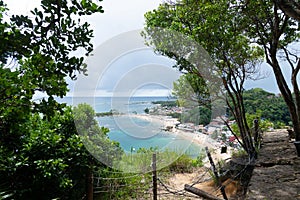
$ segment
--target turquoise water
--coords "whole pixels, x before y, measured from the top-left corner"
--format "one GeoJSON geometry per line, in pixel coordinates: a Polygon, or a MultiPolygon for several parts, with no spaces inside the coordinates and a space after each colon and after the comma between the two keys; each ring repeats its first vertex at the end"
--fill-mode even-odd
{"type": "MultiPolygon", "coordinates": [[[[160,127],[156,126],[150,125],[150,127],[143,130],[143,135],[149,135],[149,137],[141,137],[137,134],[133,134],[135,127],[129,128],[131,127],[126,127],[126,130],[122,130],[116,123],[114,117],[99,117],[97,119],[100,125],[110,129],[109,135],[108,133],[109,138],[120,143],[120,146],[126,151],[124,152],[130,153],[132,148],[136,150],[140,148],[145,148],[156,147],[160,151],[167,149],[171,150],[176,151],[181,154],[186,153],[194,158],[198,156],[202,148],[195,144],[191,143],[191,141],[183,139],[183,138],[177,135],[171,134],[160,130],[160,127]],[[133,132],[128,132],[131,130],[133,132]]],[[[138,119],[134,119],[139,124],[145,124],[147,127],[149,122],[138,119]]]]}
{"type": "MultiPolygon", "coordinates": [[[[156,148],[160,151],[167,149],[175,151],[182,154],[185,153],[194,158],[198,156],[201,150],[200,146],[192,143],[188,140],[176,135],[165,132],[161,130],[163,124],[159,123],[155,123],[137,118],[126,119],[122,119],[122,117],[112,116],[105,117],[98,117],[97,119],[100,125],[110,129],[108,135],[110,139],[119,142],[121,147],[123,148],[125,152],[130,153],[132,149],[138,150],[140,148],[148,148],[152,147],[156,148]]],[[[100,97],[96,98],[89,98],[65,99],[65,102],[71,105],[76,105],[85,102],[93,106],[96,112],[106,112],[114,109],[120,112],[129,114],[136,113],[143,114],[145,108],[150,108],[156,106],[151,102],[155,101],[170,100],[166,97],[136,97],[128,99],[129,98],[119,98],[100,97]]]]}

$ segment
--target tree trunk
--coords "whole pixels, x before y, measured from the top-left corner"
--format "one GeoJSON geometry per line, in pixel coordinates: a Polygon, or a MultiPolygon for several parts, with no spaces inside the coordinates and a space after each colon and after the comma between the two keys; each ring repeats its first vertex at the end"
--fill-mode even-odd
{"type": "Polygon", "coordinates": [[[274,54],[271,54],[271,57],[272,61],[271,65],[273,69],[277,83],[278,86],[280,91],[289,110],[290,115],[293,125],[294,130],[296,137],[296,141],[300,141],[300,129],[299,114],[297,111],[297,107],[295,103],[296,100],[294,100],[291,92],[282,73],[280,66],[278,63],[276,56],[276,52],[274,56],[274,54]]]}
{"type": "Polygon", "coordinates": [[[229,101],[227,100],[226,99],[227,105],[230,109],[230,111],[233,115],[235,119],[239,129],[243,144],[242,146],[247,153],[251,158],[257,154],[253,145],[252,138],[250,132],[249,127],[246,120],[245,112],[243,102],[242,91],[235,88],[231,81],[233,80],[229,79],[231,78],[227,79],[224,77],[222,77],[223,83],[229,98],[230,98],[233,104],[234,105],[230,105],[229,101]]]}
{"type": "Polygon", "coordinates": [[[297,114],[291,112],[290,115],[292,120],[294,132],[295,132],[295,137],[296,141],[300,141],[300,125],[299,120],[297,114]]]}
{"type": "Polygon", "coordinates": [[[297,76],[299,72],[300,68],[300,60],[299,60],[295,69],[292,74],[292,84],[294,89],[295,101],[296,110],[296,114],[294,114],[294,119],[291,120],[296,122],[294,123],[293,121],[294,127],[294,131],[296,136],[296,140],[299,141],[300,139],[300,92],[297,80],[297,76]]]}
{"type": "Polygon", "coordinates": [[[300,21],[300,8],[299,10],[300,3],[296,1],[286,0],[276,0],[276,2],[281,10],[287,15],[299,21],[300,21]]]}

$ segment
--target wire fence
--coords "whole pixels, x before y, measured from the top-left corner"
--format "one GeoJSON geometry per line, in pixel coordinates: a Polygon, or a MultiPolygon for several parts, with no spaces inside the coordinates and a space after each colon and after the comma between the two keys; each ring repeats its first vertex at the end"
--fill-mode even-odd
{"type": "MultiPolygon", "coordinates": [[[[156,177],[156,181],[155,181],[157,185],[153,185],[154,181],[151,172],[146,174],[141,173],[133,174],[124,174],[121,172],[111,172],[110,176],[104,177],[97,176],[93,177],[94,189],[95,200],[106,199],[124,199],[124,196],[130,196],[130,199],[168,199],[170,197],[174,198],[178,197],[178,199],[183,198],[195,199],[200,197],[185,190],[183,186],[179,187],[175,184],[170,181],[170,173],[167,171],[159,170],[156,177]],[[154,188],[158,188],[157,189],[156,193],[154,193],[154,188]],[[155,194],[156,198],[152,195],[155,194]]],[[[243,164],[243,168],[236,173],[227,178],[227,182],[214,188],[211,194],[215,194],[220,193],[221,188],[225,188],[236,180],[247,170],[250,165],[253,165],[253,159],[249,159],[246,163],[243,164]]],[[[197,185],[206,182],[209,178],[211,179],[212,169],[203,167],[203,169],[199,174],[194,173],[195,176],[192,181],[185,183],[192,187],[197,187],[197,185]]],[[[109,171],[106,172],[109,174],[109,171]]]]}

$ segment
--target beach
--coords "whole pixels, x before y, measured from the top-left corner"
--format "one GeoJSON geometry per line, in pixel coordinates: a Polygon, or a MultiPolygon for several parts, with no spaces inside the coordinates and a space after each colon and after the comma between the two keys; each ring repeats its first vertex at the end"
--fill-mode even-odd
{"type": "MultiPolygon", "coordinates": [[[[129,114],[128,117],[136,118],[147,121],[150,123],[160,124],[163,130],[169,129],[167,130],[169,131],[165,131],[166,134],[170,134],[176,137],[185,139],[197,145],[202,148],[208,147],[209,151],[210,150],[213,157],[218,160],[223,160],[227,159],[231,157],[230,152],[224,153],[221,153],[221,149],[222,145],[218,142],[214,140],[208,135],[197,131],[192,131],[194,132],[189,131],[181,130],[175,127],[179,124],[179,123],[178,119],[174,118],[170,118],[169,116],[155,115],[143,114],[129,114]]],[[[231,148],[226,148],[229,149],[229,152],[231,148]]]]}

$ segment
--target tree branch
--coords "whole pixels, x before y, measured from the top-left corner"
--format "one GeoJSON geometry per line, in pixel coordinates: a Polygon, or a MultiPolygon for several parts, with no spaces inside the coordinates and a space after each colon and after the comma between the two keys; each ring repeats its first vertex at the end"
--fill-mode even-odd
{"type": "Polygon", "coordinates": [[[291,0],[277,0],[275,1],[281,10],[287,15],[299,21],[300,21],[300,2],[298,2],[291,0]]]}

